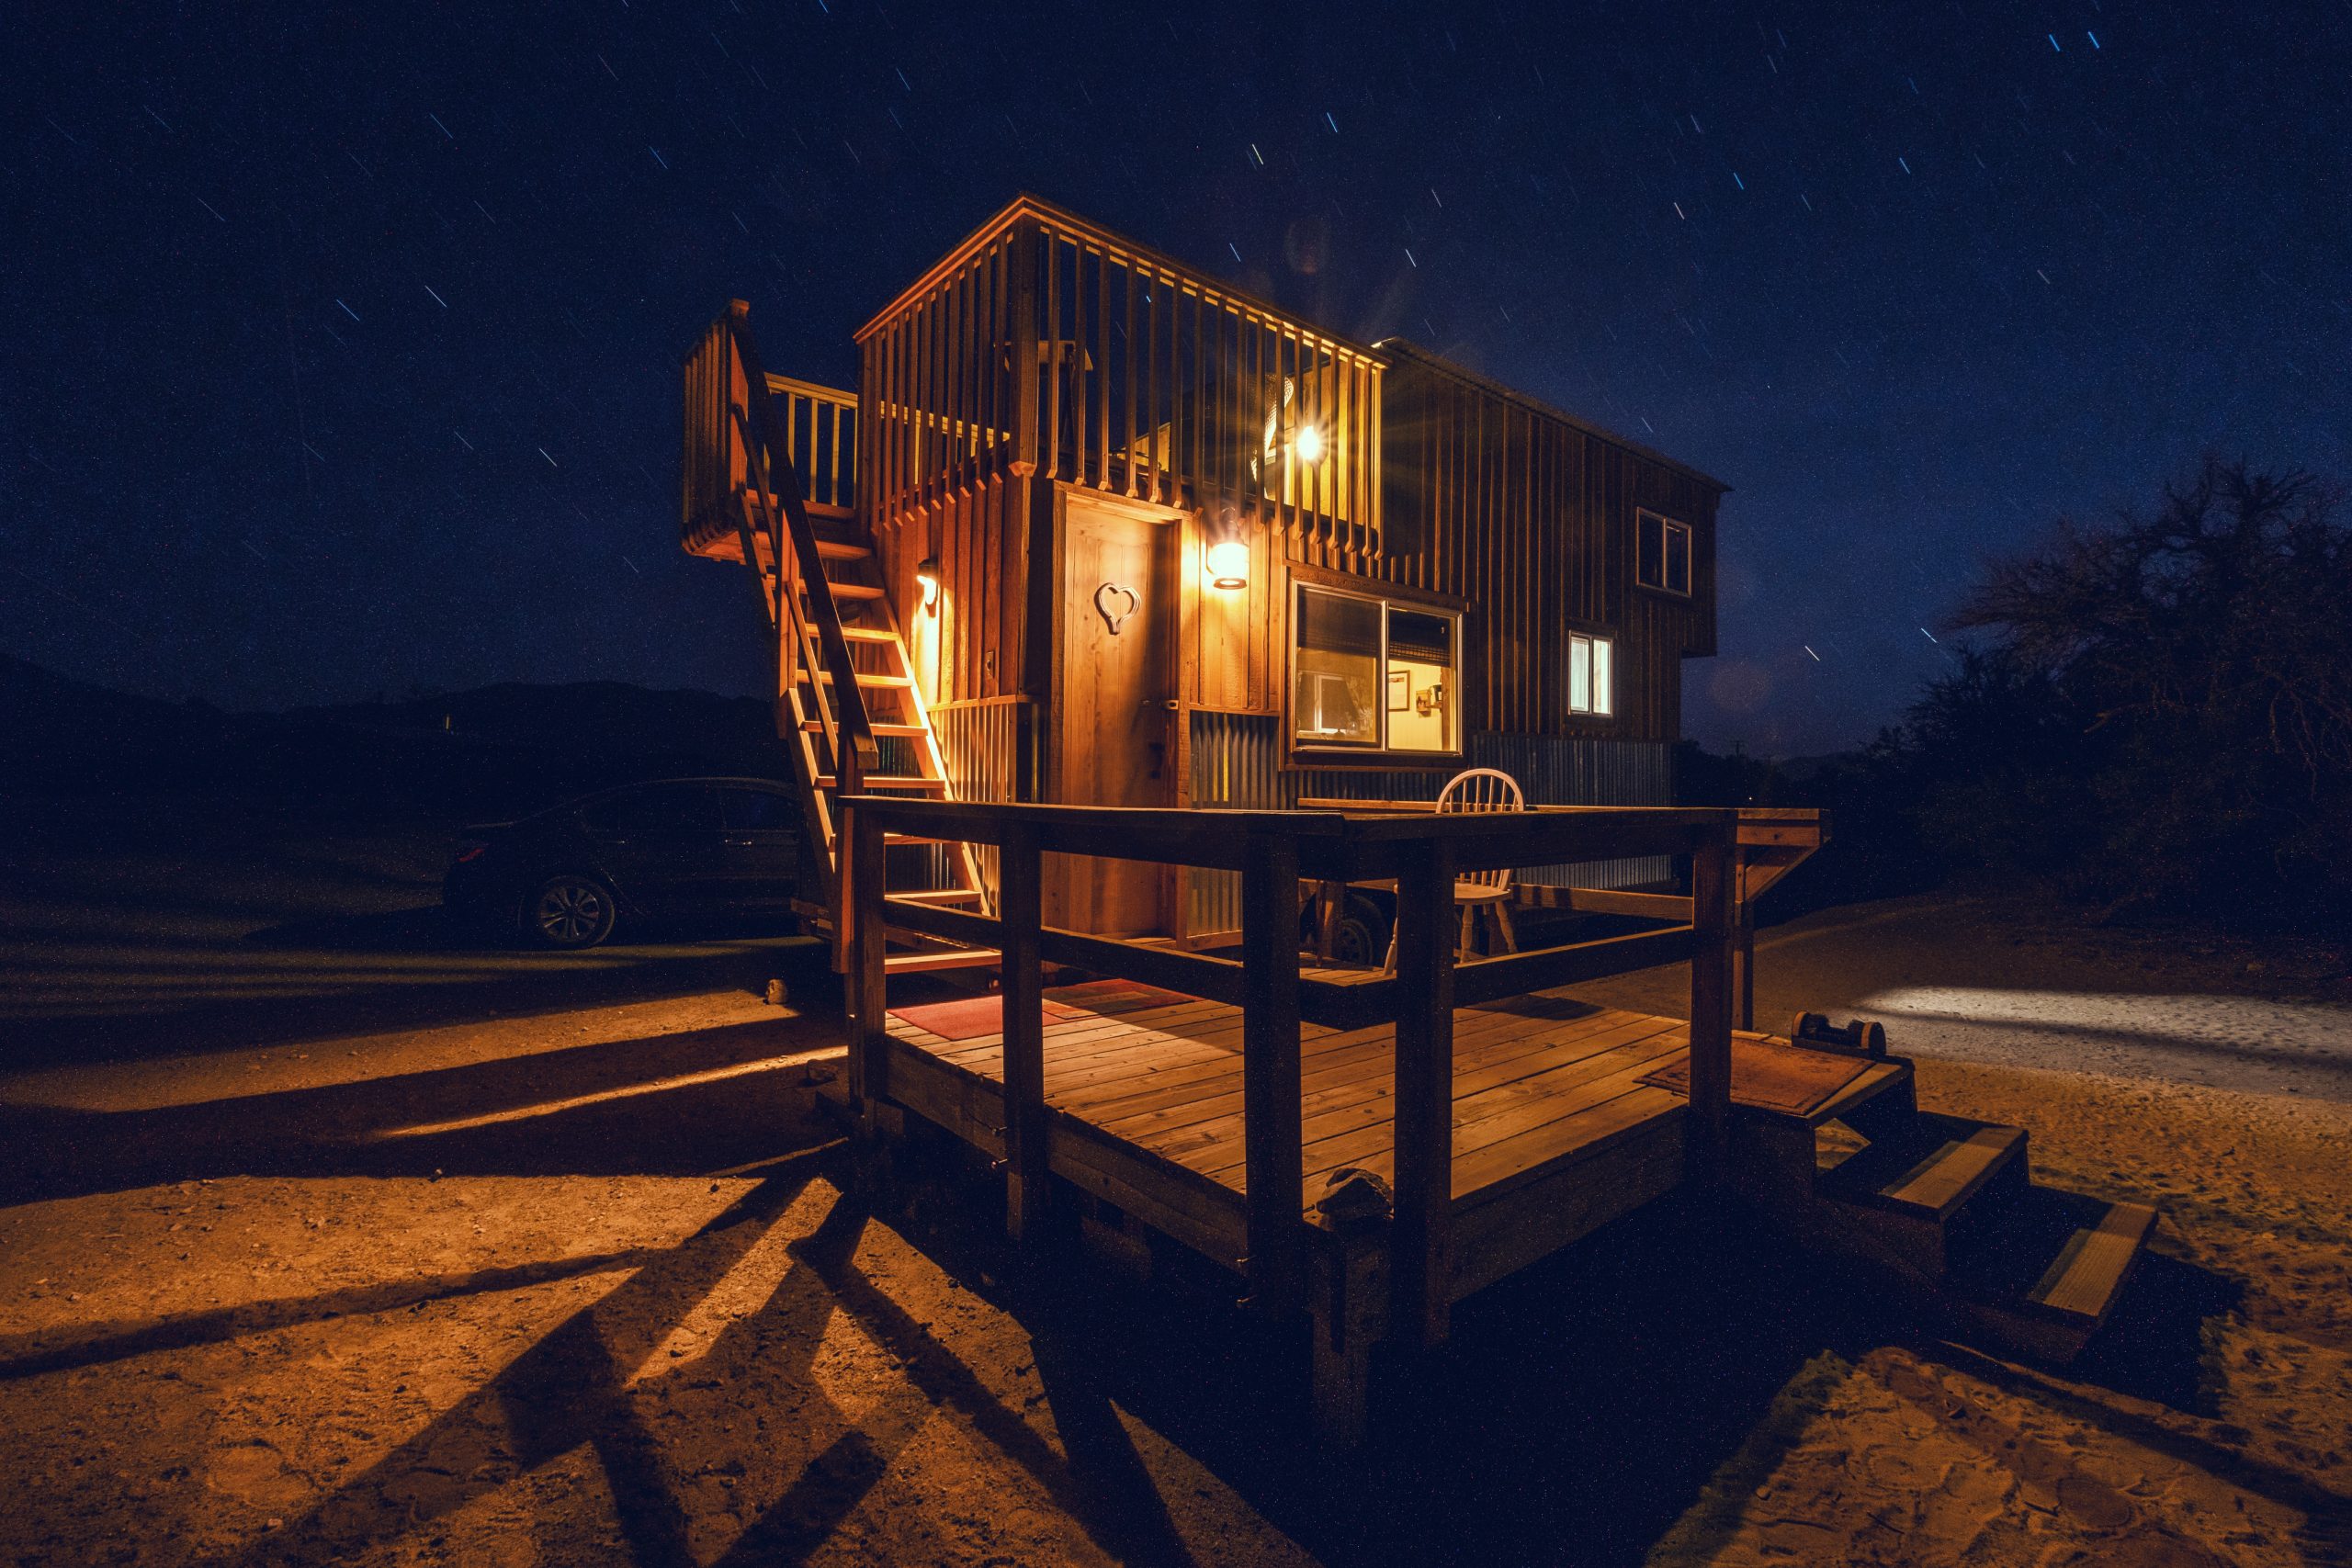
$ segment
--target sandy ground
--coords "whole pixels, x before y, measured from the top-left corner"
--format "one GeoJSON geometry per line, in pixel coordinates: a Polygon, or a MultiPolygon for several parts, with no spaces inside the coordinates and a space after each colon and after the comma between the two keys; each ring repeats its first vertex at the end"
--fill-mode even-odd
{"type": "MultiPolygon", "coordinates": [[[[1759,1010],[1875,1011],[1921,1063],[1924,1103],[2028,1126],[2041,1179],[2163,1203],[2167,1227],[2110,1334],[2064,1374],[1997,1361],[1905,1325],[1859,1280],[1790,1256],[1744,1227],[1661,1205],[1467,1304],[1443,1353],[1383,1368],[1374,1447],[1340,1460],[1305,1448],[1297,1345],[1246,1325],[1225,1287],[1028,1266],[994,1241],[974,1184],[910,1169],[882,1204],[861,1202],[813,1097],[835,1042],[822,985],[794,970],[807,1011],[764,1008],[743,984],[398,1028],[279,1031],[259,1046],[109,1036],[107,1049],[33,1055],[0,1084],[0,1561],[26,1562],[1564,1562],[2270,1563],[2352,1562],[2352,1156],[2344,1007],[2323,991],[2248,994],[2238,954],[2140,968],[2147,954],[1984,903],[1932,901],[1828,912],[1766,938],[1759,1010]]],[[[1610,982],[1608,1000],[1670,1002],[1680,979],[1668,970],[1610,982]]]]}

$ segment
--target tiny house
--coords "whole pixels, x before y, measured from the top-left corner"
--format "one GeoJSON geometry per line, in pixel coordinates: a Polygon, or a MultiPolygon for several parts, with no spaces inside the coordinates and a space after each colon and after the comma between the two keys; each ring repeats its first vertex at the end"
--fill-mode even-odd
{"type": "Polygon", "coordinates": [[[1193,1249],[1241,1279],[1252,1312],[1310,1315],[1314,1411],[1333,1438],[1362,1434],[1373,1344],[1443,1340],[1452,1304],[1680,1186],[1754,1210],[1803,1246],[1853,1257],[2006,1345],[2064,1357],[2099,1329],[2156,1219],[2148,1206],[2077,1197],[2030,1181],[2024,1130],[1923,1111],[1883,1031],[1804,1013],[1784,1038],[1754,1030],[1754,900],[1823,840],[1819,813],[1670,807],[1681,660],[1713,653],[1717,480],[1403,342],[1356,344],[1070,214],[1023,197],[950,252],[858,331],[859,386],[831,389],[766,369],[740,303],[714,321],[685,359],[684,546],[748,567],[775,653],[778,730],[792,745],[823,887],[803,906],[848,976],[846,1108],[869,1149],[920,1118],[973,1148],[1005,1182],[1007,1228],[1023,1237],[1057,1204],[1193,1249]],[[1686,962],[1690,1007],[1679,1020],[1600,1008],[1566,989],[1602,976],[1686,962]],[[1648,926],[1518,951],[1504,898],[1648,926]],[[909,971],[995,968],[998,991],[927,1003],[887,985],[909,971]],[[1815,1132],[1844,1127],[1849,1156],[1825,1167],[1815,1132]],[[1475,950],[1472,915],[1484,911],[1506,952],[1475,950]]]}
{"type": "MultiPolygon", "coordinates": [[[[1357,344],[1059,209],[1023,196],[949,252],[860,328],[857,389],[818,388],[756,366],[741,309],[717,321],[688,358],[684,525],[689,551],[758,564],[779,646],[779,721],[803,746],[816,840],[831,845],[842,708],[886,713],[867,787],[960,799],[1160,807],[1280,807],[1312,799],[1428,800],[1453,773],[1482,764],[1510,773],[1533,804],[1662,805],[1670,802],[1682,660],[1714,653],[1715,524],[1722,482],[1398,339],[1357,344]],[[794,469],[839,615],[846,604],[859,687],[827,680],[820,630],[782,528],[764,545],[752,478],[794,469]],[[773,454],[751,412],[755,380],[775,426],[773,454]]],[[[1063,863],[1048,873],[1047,915],[1067,928],[1214,947],[1237,931],[1238,880],[1224,873],[1063,863]]],[[[1663,863],[1640,858],[1604,865],[1519,868],[1521,884],[1628,887],[1660,880],[1663,863]]],[[[934,852],[926,875],[943,895],[987,891],[989,866],[934,852]]]]}

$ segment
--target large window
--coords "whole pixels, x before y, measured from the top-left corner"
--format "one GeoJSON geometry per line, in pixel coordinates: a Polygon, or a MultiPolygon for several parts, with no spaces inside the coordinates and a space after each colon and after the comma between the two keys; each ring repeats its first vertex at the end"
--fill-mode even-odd
{"type": "Polygon", "coordinates": [[[1636,581],[1640,585],[1687,597],[1691,592],[1691,531],[1689,525],[1645,510],[1636,513],[1636,581]]]}
{"type": "Polygon", "coordinates": [[[1293,621],[1293,730],[1297,745],[1402,752],[1451,753],[1458,751],[1460,617],[1454,613],[1361,594],[1301,585],[1297,587],[1293,621]]]}
{"type": "Polygon", "coordinates": [[[1568,708],[1571,714],[1606,717],[1613,714],[1613,639],[1582,633],[1568,634],[1568,708]]]}

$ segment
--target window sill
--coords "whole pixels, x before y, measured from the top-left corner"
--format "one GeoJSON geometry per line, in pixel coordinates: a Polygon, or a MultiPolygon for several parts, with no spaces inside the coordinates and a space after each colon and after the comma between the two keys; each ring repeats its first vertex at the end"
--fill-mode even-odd
{"type": "Polygon", "coordinates": [[[1463,752],[1395,751],[1368,749],[1294,747],[1284,757],[1283,766],[1285,771],[1343,770],[1389,772],[1459,770],[1464,761],[1463,752]]]}

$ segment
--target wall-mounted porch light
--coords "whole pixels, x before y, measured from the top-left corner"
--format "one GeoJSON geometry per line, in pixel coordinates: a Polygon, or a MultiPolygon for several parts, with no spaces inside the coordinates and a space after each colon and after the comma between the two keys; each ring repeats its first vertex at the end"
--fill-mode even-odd
{"type": "Polygon", "coordinates": [[[927,556],[919,562],[916,569],[916,577],[921,587],[923,608],[936,615],[940,587],[940,570],[936,558],[927,556]]]}
{"type": "Polygon", "coordinates": [[[1324,454],[1324,438],[1318,425],[1308,423],[1298,428],[1293,439],[1293,451],[1295,457],[1300,463],[1312,464],[1320,461],[1324,454]]]}
{"type": "Polygon", "coordinates": [[[1225,590],[1238,590],[1248,587],[1251,554],[1247,543],[1239,539],[1227,539],[1211,547],[1206,554],[1204,566],[1214,587],[1225,590]]]}

